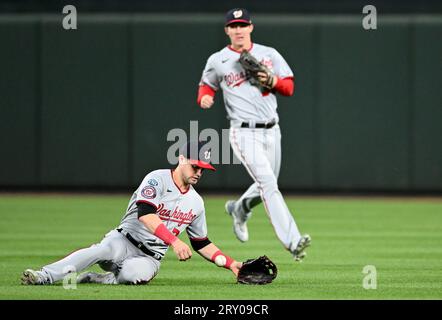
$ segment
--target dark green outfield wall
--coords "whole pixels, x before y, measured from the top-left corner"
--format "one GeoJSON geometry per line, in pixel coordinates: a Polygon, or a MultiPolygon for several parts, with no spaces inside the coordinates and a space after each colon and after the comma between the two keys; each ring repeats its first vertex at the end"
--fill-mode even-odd
{"type": "MultiPolygon", "coordinates": [[[[198,82],[208,56],[223,47],[227,40],[222,29],[222,17],[193,15],[166,16],[136,15],[79,15],[78,30],[66,32],[61,25],[61,16],[0,16],[0,186],[45,187],[49,186],[124,187],[137,185],[147,171],[167,166],[166,151],[172,143],[166,141],[167,133],[174,128],[189,130],[190,120],[199,120],[199,129],[229,127],[220,95],[212,110],[203,111],[195,104],[198,82]]],[[[361,17],[349,16],[255,16],[254,42],[275,46],[295,71],[297,88],[294,97],[279,97],[280,124],[283,136],[283,162],[279,181],[281,187],[289,189],[354,190],[442,191],[442,16],[412,16],[378,17],[378,30],[366,32],[361,25],[361,17]]],[[[241,165],[221,165],[217,174],[206,174],[202,186],[224,190],[246,186],[251,180],[241,165]]]]}

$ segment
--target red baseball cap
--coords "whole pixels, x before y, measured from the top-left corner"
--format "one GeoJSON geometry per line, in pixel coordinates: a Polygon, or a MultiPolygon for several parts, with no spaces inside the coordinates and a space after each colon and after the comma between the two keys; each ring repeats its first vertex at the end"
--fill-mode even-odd
{"type": "Polygon", "coordinates": [[[217,170],[210,164],[211,154],[211,150],[209,145],[208,147],[206,142],[198,141],[188,141],[180,148],[180,155],[182,155],[189,160],[190,164],[195,165],[201,168],[208,169],[213,171],[217,170]]]}

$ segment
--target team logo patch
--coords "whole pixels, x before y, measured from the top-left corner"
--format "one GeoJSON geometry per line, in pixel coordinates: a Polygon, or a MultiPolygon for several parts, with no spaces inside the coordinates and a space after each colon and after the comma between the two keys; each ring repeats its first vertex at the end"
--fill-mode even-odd
{"type": "Polygon", "coordinates": [[[148,182],[149,185],[154,186],[158,186],[158,182],[154,179],[149,179],[148,182]]]}
{"type": "Polygon", "coordinates": [[[238,11],[234,11],[233,14],[234,18],[238,18],[242,16],[243,14],[242,10],[236,10],[238,11]]]}
{"type": "Polygon", "coordinates": [[[147,186],[142,189],[141,194],[144,198],[151,199],[156,197],[156,189],[152,186],[147,186]]]}

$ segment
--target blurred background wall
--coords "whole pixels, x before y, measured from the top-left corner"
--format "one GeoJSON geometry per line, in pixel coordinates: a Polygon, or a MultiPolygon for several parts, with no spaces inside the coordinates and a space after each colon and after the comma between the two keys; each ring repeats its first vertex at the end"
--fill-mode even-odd
{"type": "MultiPolygon", "coordinates": [[[[32,1],[0,1],[0,185],[1,189],[22,188],[131,188],[137,186],[145,174],[153,169],[170,167],[165,154],[172,143],[165,139],[172,128],[181,128],[188,132],[191,120],[198,121],[199,129],[212,128],[219,130],[229,128],[220,94],[211,110],[201,110],[196,103],[198,83],[208,56],[226,46],[228,40],[223,31],[224,12],[233,7],[243,5],[250,8],[255,26],[253,41],[277,48],[295,72],[296,91],[293,97],[278,97],[283,154],[279,184],[282,189],[297,191],[372,191],[442,192],[442,18],[440,1],[403,1],[396,6],[393,1],[377,1],[378,19],[377,30],[366,31],[361,26],[363,1],[339,1],[332,6],[324,1],[277,1],[270,11],[269,3],[262,1],[205,4],[201,1],[181,1],[175,7],[168,1],[110,1],[100,7],[99,1],[32,1]],[[78,12],[78,29],[67,31],[62,28],[62,4],[75,4],[78,12]]],[[[251,181],[242,165],[218,165],[218,173],[205,175],[200,188],[227,191],[246,187],[251,181]]]]}
{"type": "Polygon", "coordinates": [[[361,12],[364,5],[374,5],[383,13],[442,13],[442,4],[440,0],[370,0],[296,0],[231,0],[215,1],[199,0],[145,0],[0,0],[0,12],[61,12],[60,7],[70,3],[85,12],[115,12],[119,13],[128,12],[132,13],[149,12],[163,12],[167,13],[176,12],[197,12],[202,13],[213,12],[218,14],[236,7],[244,7],[255,13],[299,13],[303,14],[322,13],[348,13],[352,14],[361,12]]]}

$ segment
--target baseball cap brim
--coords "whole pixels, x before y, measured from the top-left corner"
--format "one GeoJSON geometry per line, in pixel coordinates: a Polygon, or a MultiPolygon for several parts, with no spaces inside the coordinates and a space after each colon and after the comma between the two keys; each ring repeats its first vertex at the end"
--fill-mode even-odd
{"type": "Polygon", "coordinates": [[[207,169],[214,171],[216,171],[216,169],[209,163],[199,160],[195,160],[189,159],[189,163],[193,165],[197,165],[197,166],[202,168],[207,169]]]}
{"type": "Polygon", "coordinates": [[[251,21],[243,19],[234,19],[236,20],[231,20],[227,22],[225,26],[227,26],[234,23],[244,23],[250,25],[251,23],[251,21]]]}

